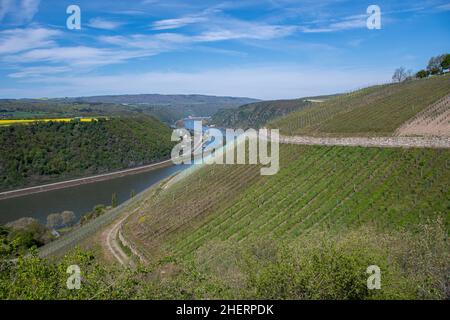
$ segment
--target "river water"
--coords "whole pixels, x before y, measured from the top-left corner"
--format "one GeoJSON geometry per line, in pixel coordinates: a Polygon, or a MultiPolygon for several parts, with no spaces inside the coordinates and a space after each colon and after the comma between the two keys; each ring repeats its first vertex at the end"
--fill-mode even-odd
{"type": "Polygon", "coordinates": [[[147,172],[140,173],[98,182],[56,190],[33,194],[4,200],[0,200],[0,225],[23,217],[33,217],[45,224],[47,215],[52,213],[61,212],[65,210],[73,211],[78,219],[84,214],[92,210],[95,205],[99,204],[110,205],[113,193],[117,194],[119,204],[129,199],[133,189],[136,194],[142,191],[169,176],[188,167],[185,165],[176,165],[168,167],[162,168],[147,172]]]}

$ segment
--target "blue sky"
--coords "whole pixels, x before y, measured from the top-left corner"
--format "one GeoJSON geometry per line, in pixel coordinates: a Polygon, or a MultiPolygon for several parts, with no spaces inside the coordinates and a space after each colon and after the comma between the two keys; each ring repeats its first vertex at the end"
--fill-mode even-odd
{"type": "Polygon", "coordinates": [[[34,0],[0,0],[0,98],[39,97],[56,97],[126,93],[201,94],[244,96],[265,99],[292,98],[345,91],[389,81],[395,68],[401,66],[415,71],[426,66],[429,57],[449,51],[450,19],[450,2],[437,0],[382,1],[308,0],[175,1],[139,0],[118,1],[34,0]],[[68,30],[66,26],[66,7],[76,3],[81,9],[81,30],[68,30]],[[377,4],[381,9],[381,30],[369,30],[366,25],[368,5],[377,4]]]}

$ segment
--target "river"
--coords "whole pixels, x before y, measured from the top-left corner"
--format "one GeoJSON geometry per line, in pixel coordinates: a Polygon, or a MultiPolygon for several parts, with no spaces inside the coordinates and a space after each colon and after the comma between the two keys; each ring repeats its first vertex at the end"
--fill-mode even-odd
{"type": "Polygon", "coordinates": [[[146,172],[115,178],[110,180],[102,181],[66,188],[33,194],[2,200],[0,200],[0,225],[23,217],[33,217],[45,224],[46,218],[49,214],[59,212],[66,210],[73,211],[78,219],[84,214],[92,210],[95,205],[99,204],[110,205],[113,193],[117,194],[119,204],[129,199],[133,189],[136,194],[142,191],[169,176],[188,167],[185,165],[176,165],[168,167],[161,168],[146,172]]]}

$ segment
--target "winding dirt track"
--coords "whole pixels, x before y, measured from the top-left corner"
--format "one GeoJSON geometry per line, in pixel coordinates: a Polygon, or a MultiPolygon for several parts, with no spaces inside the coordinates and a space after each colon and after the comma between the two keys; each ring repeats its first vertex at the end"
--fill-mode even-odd
{"type": "Polygon", "coordinates": [[[120,239],[118,239],[118,233],[121,226],[124,220],[130,215],[135,213],[139,209],[135,209],[110,227],[105,230],[102,235],[102,245],[105,244],[106,248],[112,255],[121,265],[128,266],[134,266],[134,262],[123,250],[119,244],[120,239]]]}

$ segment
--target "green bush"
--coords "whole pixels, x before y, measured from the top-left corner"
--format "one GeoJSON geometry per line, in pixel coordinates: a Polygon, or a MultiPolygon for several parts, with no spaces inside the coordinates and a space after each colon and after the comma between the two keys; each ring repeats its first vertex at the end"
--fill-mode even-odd
{"type": "Polygon", "coordinates": [[[138,265],[134,270],[104,264],[91,253],[77,250],[55,261],[39,259],[33,249],[28,257],[21,257],[14,263],[10,261],[0,262],[0,299],[301,299],[448,299],[449,249],[445,225],[440,221],[431,221],[412,231],[399,230],[389,234],[379,234],[374,228],[366,227],[335,236],[323,233],[315,233],[287,242],[271,239],[254,239],[246,245],[235,241],[211,241],[188,257],[166,257],[147,266],[138,265]],[[80,290],[68,290],[66,286],[68,265],[78,264],[82,272],[82,286],[80,290]],[[368,265],[378,265],[381,270],[381,290],[370,290],[366,287],[369,276],[366,272],[368,265]]]}

